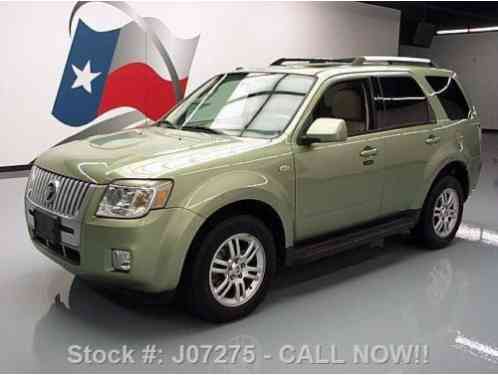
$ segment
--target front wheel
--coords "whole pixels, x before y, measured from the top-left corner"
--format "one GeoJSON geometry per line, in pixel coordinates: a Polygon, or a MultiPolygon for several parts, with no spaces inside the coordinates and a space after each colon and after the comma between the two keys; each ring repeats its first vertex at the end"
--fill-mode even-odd
{"type": "Polygon", "coordinates": [[[213,227],[199,242],[193,249],[195,253],[188,271],[186,292],[188,305],[193,313],[203,319],[216,322],[224,322],[240,318],[250,313],[263,299],[269,287],[270,281],[275,269],[276,256],[273,236],[266,226],[257,218],[247,215],[243,215],[226,219],[213,227]]]}
{"type": "Polygon", "coordinates": [[[455,177],[449,175],[440,179],[431,189],[427,197],[418,223],[414,230],[415,234],[423,243],[427,247],[431,249],[438,249],[447,246],[454,238],[459,227],[462,217],[464,200],[463,197],[463,190],[460,183],[455,177]]]}

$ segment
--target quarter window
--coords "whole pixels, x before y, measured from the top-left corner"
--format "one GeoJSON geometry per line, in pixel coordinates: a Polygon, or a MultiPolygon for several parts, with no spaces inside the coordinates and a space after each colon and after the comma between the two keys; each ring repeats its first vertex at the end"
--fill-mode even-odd
{"type": "Polygon", "coordinates": [[[424,124],[432,122],[432,115],[427,98],[417,82],[412,77],[379,77],[381,88],[381,96],[375,98],[376,102],[382,101],[384,109],[379,117],[378,128],[382,129],[387,128],[393,128],[413,125],[424,124]]]}
{"type": "Polygon", "coordinates": [[[469,106],[460,88],[454,79],[450,77],[434,76],[427,76],[426,79],[435,92],[449,119],[454,120],[464,119],[468,117],[469,111],[469,106]]]}

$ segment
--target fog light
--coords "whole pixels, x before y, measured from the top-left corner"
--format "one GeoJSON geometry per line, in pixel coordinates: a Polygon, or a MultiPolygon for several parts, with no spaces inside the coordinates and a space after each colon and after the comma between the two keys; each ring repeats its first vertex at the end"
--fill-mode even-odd
{"type": "Polygon", "coordinates": [[[131,254],[129,251],[123,250],[112,250],[112,265],[115,270],[127,272],[131,269],[131,254]]]}

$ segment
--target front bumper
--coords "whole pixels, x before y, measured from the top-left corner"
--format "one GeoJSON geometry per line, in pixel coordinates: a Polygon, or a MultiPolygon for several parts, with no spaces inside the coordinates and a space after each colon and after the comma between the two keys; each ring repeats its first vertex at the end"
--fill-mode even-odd
{"type": "Polygon", "coordinates": [[[37,249],[70,272],[83,278],[110,285],[145,292],[161,292],[175,289],[179,282],[184,261],[192,240],[203,222],[202,217],[188,210],[181,208],[170,208],[151,211],[146,217],[138,219],[117,219],[99,218],[94,215],[101,194],[93,194],[92,200],[80,220],[69,221],[62,218],[62,223],[65,227],[74,228],[73,233],[62,233],[62,241],[61,248],[34,238],[34,224],[31,213],[33,209],[40,209],[26,199],[26,217],[30,236],[37,249]],[[131,254],[132,264],[129,272],[115,271],[112,266],[111,249],[129,250],[131,254]],[[78,256],[70,251],[76,251],[78,256]]]}

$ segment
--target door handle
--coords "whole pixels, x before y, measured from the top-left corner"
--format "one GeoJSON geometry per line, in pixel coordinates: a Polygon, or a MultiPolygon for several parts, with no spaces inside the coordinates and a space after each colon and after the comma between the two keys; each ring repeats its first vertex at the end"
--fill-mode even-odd
{"type": "Polygon", "coordinates": [[[440,137],[438,136],[430,135],[427,139],[426,137],[425,143],[429,145],[434,144],[435,144],[439,143],[440,139],[440,137]]]}
{"type": "Polygon", "coordinates": [[[360,156],[363,157],[369,157],[374,156],[376,155],[378,151],[377,148],[371,146],[367,146],[363,149],[364,150],[360,152],[360,156]]]}
{"type": "Polygon", "coordinates": [[[464,148],[464,136],[463,136],[460,134],[459,133],[456,137],[456,141],[457,147],[460,152],[462,152],[464,148]]]}

